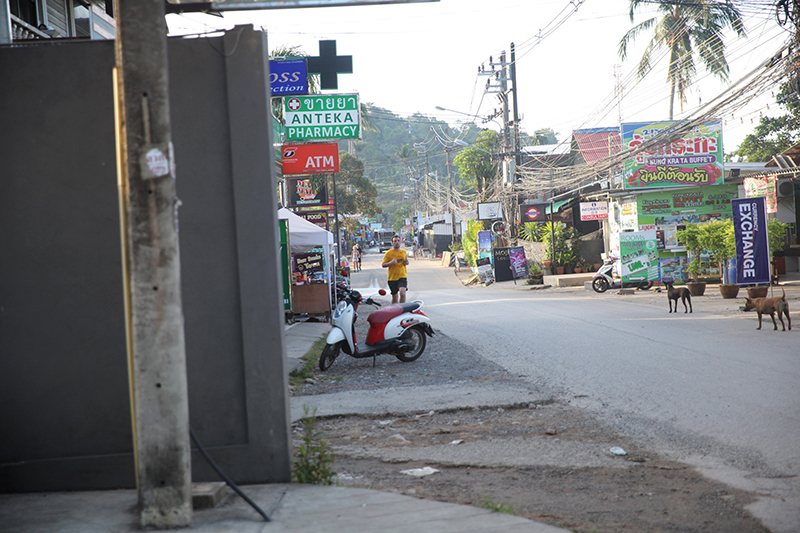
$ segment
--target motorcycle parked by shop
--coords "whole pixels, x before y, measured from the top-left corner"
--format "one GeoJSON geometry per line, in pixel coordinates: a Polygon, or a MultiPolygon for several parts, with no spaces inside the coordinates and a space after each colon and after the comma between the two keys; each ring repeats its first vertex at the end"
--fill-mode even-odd
{"type": "Polygon", "coordinates": [[[605,258],[604,263],[593,276],[592,283],[592,289],[596,292],[603,293],[610,289],[631,288],[636,288],[642,290],[647,290],[652,286],[652,282],[639,280],[622,282],[622,280],[614,277],[613,271],[615,262],[615,258],[605,258]]]}
{"type": "MultiPolygon", "coordinates": [[[[412,362],[419,358],[426,347],[427,337],[434,334],[429,318],[420,310],[424,304],[420,301],[398,304],[392,304],[371,313],[367,319],[370,324],[366,340],[363,344],[356,340],[355,325],[358,306],[362,303],[380,307],[379,303],[370,298],[364,299],[358,291],[344,287],[336,286],[340,301],[332,316],[333,327],[326,340],[326,344],[319,359],[319,368],[323,371],[328,370],[341,352],[355,358],[375,357],[381,354],[395,355],[402,362],[412,362]]],[[[378,294],[385,295],[386,291],[381,289],[378,294]]]]}

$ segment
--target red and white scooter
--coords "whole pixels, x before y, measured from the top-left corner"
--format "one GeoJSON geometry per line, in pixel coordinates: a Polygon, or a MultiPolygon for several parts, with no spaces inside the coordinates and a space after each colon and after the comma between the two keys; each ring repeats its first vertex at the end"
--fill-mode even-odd
{"type": "MultiPolygon", "coordinates": [[[[413,362],[421,356],[426,346],[427,336],[431,336],[435,333],[430,325],[430,319],[420,310],[424,304],[420,301],[398,304],[392,304],[371,313],[368,318],[369,326],[366,343],[360,345],[357,340],[354,327],[359,303],[364,303],[377,306],[381,305],[370,298],[364,300],[358,291],[342,287],[336,287],[340,301],[333,313],[332,321],[333,327],[328,335],[325,346],[319,360],[319,367],[323,372],[330,367],[341,352],[356,358],[374,357],[383,353],[395,355],[402,362],[413,362]]],[[[382,289],[378,292],[384,296],[387,292],[382,289]]]]}

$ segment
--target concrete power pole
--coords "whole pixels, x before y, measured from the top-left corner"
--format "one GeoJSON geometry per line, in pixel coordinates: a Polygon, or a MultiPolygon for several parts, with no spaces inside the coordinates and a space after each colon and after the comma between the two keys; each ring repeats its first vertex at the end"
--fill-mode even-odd
{"type": "Polygon", "coordinates": [[[192,518],[191,479],[191,455],[183,312],[182,308],[175,179],[169,111],[166,26],[164,0],[114,0],[117,23],[115,85],[118,133],[118,164],[123,250],[123,260],[135,461],[141,527],[161,529],[190,526],[192,518]]]}

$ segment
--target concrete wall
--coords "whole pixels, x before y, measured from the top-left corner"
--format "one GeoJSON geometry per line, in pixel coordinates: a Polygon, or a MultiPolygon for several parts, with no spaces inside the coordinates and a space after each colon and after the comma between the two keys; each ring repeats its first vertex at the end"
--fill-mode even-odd
{"type": "MultiPolygon", "coordinates": [[[[0,48],[0,72],[8,73],[0,87],[0,228],[0,383],[0,492],[134,487],[134,472],[125,337],[111,73],[114,62],[113,42],[97,41],[0,48]]],[[[291,451],[277,229],[269,115],[266,36],[240,27],[221,39],[169,40],[171,113],[177,165],[180,241],[191,424],[216,461],[239,483],[288,481],[290,474],[291,451]]],[[[193,453],[193,479],[218,479],[199,454],[193,453]]]]}

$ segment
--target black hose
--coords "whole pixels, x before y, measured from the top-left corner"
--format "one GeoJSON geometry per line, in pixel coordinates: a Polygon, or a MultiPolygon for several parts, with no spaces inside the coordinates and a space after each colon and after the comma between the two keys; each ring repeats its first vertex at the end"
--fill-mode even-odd
{"type": "Polygon", "coordinates": [[[192,440],[206,459],[210,465],[225,482],[240,496],[263,517],[266,522],[271,522],[271,520],[267,514],[241,490],[221,469],[210,456],[200,442],[192,428],[190,428],[190,435],[192,440]]]}

